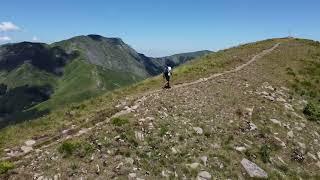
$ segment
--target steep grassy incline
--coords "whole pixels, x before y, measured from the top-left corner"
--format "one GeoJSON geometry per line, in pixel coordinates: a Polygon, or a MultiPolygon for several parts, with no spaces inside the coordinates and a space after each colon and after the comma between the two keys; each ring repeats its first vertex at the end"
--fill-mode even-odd
{"type": "MultiPolygon", "coordinates": [[[[147,92],[157,90],[161,87],[163,82],[161,76],[148,79],[137,84],[126,88],[121,88],[113,92],[85,102],[80,104],[72,104],[65,108],[53,112],[46,116],[40,118],[31,122],[26,122],[2,129],[0,133],[0,147],[8,147],[20,144],[26,139],[38,137],[52,137],[58,134],[63,129],[68,128],[72,125],[74,125],[78,128],[92,124],[105,118],[99,116],[100,113],[105,116],[109,116],[119,110],[119,107],[115,107],[118,103],[124,99],[128,98],[127,105],[129,106],[132,100],[147,92]]],[[[175,70],[174,75],[175,83],[189,82],[201,77],[206,77],[214,73],[215,73],[230,69],[245,62],[259,52],[272,46],[277,41],[273,40],[270,40],[261,42],[249,44],[211,54],[195,60],[175,70]]],[[[37,108],[44,110],[51,104],[43,104],[37,108]]],[[[64,86],[67,88],[76,89],[77,91],[81,90],[76,87],[68,86],[64,86]]],[[[78,60],[76,64],[78,64],[87,65],[78,60]]],[[[64,78],[70,81],[74,79],[70,77],[71,78],[64,78]]],[[[64,98],[69,98],[64,95],[61,101],[64,101],[64,98]]],[[[88,71],[86,65],[83,71],[88,71]]],[[[97,83],[92,85],[93,89],[97,83]]],[[[60,92],[63,93],[62,89],[60,92]]]]}
{"type": "MultiPolygon", "coordinates": [[[[156,63],[153,58],[150,58],[138,53],[128,45],[118,38],[108,38],[97,35],[89,35],[87,36],[79,36],[49,45],[42,43],[37,43],[25,42],[9,44],[0,46],[0,129],[6,126],[37,118],[57,109],[62,109],[67,105],[80,102],[118,88],[130,85],[147,78],[162,72],[166,59],[157,59],[156,63]]],[[[175,55],[174,58],[167,59],[176,66],[208,52],[204,51],[202,52],[188,53],[180,55],[175,55]]]]}
{"type": "Polygon", "coordinates": [[[205,175],[220,178],[248,178],[247,173],[240,163],[245,157],[264,169],[271,179],[302,178],[318,178],[319,165],[319,109],[319,78],[318,74],[320,45],[314,41],[295,39],[273,39],[244,45],[208,55],[177,68],[174,72],[174,81],[176,85],[173,89],[166,91],[159,90],[162,84],[161,76],[146,80],[130,87],[120,89],[83,103],[74,105],[33,121],[6,128],[0,134],[0,146],[10,148],[4,156],[17,158],[21,151],[18,145],[29,139],[33,139],[36,143],[33,148],[42,150],[31,151],[29,159],[21,161],[16,166],[15,174],[9,178],[22,177],[34,177],[40,174],[46,177],[78,178],[83,177],[94,179],[100,177],[109,178],[135,176],[148,179],[164,177],[193,177],[205,175]],[[237,72],[232,70],[244,64],[248,64],[237,72]],[[212,79],[205,79],[216,73],[220,74],[212,79]],[[268,53],[260,53],[273,47],[268,53]],[[255,57],[255,61],[247,63],[255,57]],[[72,136],[72,140],[64,141],[72,136]],[[55,159],[49,162],[45,159],[55,159]],[[274,46],[279,42],[281,46],[274,46]]]}
{"type": "Polygon", "coordinates": [[[75,103],[100,95],[104,92],[113,90],[120,87],[127,86],[131,84],[139,81],[143,79],[143,78],[131,73],[125,73],[109,70],[105,70],[104,68],[91,64],[79,59],[73,61],[65,67],[64,75],[57,81],[57,88],[54,93],[49,100],[37,106],[37,108],[42,109],[50,108],[54,110],[62,106],[67,105],[71,103],[75,103]]]}

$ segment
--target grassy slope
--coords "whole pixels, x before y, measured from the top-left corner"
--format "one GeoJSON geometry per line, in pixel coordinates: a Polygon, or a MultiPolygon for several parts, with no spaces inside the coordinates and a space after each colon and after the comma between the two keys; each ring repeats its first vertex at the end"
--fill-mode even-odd
{"type": "Polygon", "coordinates": [[[138,81],[142,79],[142,78],[132,75],[128,73],[124,73],[114,72],[110,70],[105,70],[95,65],[90,64],[79,59],[76,59],[66,66],[64,74],[58,81],[56,90],[49,101],[43,103],[37,106],[40,110],[47,109],[55,109],[63,107],[67,104],[80,102],[87,99],[100,95],[104,92],[116,89],[117,88],[131,84],[138,81]]]}
{"type": "MultiPolygon", "coordinates": [[[[128,173],[132,171],[132,166],[142,168],[136,171],[139,177],[149,172],[149,179],[158,179],[163,170],[167,170],[178,173],[180,178],[183,173],[189,177],[195,177],[200,169],[193,170],[187,167],[186,164],[196,162],[202,162],[198,159],[205,154],[208,158],[207,166],[200,165],[202,169],[206,170],[219,179],[231,178],[236,179],[244,176],[244,171],[239,163],[244,157],[253,161],[268,172],[270,179],[319,179],[318,167],[314,164],[317,162],[307,155],[308,152],[314,154],[319,151],[319,144],[314,140],[318,138],[313,132],[319,132],[319,124],[299,118],[302,113],[300,101],[304,99],[315,102],[319,101],[319,96],[313,96],[320,93],[318,69],[320,44],[308,40],[292,39],[281,39],[277,40],[260,42],[258,46],[251,46],[240,51],[241,47],[228,50],[223,54],[211,54],[214,60],[220,62],[218,66],[207,57],[178,69],[174,72],[177,82],[184,82],[195,80],[199,77],[205,77],[214,72],[219,72],[244,62],[240,60],[234,61],[239,58],[245,60],[263,49],[270,48],[275,42],[283,42],[278,49],[236,74],[230,74],[205,83],[166,92],[161,92],[149,97],[140,110],[119,119],[115,119],[99,130],[72,141],[50,149],[52,154],[58,151],[54,148],[62,149],[71,144],[91,144],[89,149],[96,148],[101,150],[95,152],[83,150],[80,146],[73,150],[69,158],[60,158],[57,163],[53,162],[53,166],[62,168],[64,172],[73,172],[79,175],[77,171],[80,167],[87,169],[89,178],[96,178],[95,169],[95,164],[102,164],[100,157],[90,161],[91,153],[98,157],[102,154],[108,154],[108,164],[102,168],[107,171],[104,176],[110,178],[114,175],[125,178],[128,173]],[[269,101],[259,96],[254,92],[269,91],[264,86],[264,82],[269,82],[281,92],[290,93],[286,100],[293,105],[298,117],[291,112],[285,110],[282,103],[269,101]],[[293,151],[301,149],[298,141],[306,145],[303,155],[305,159],[303,163],[292,160],[293,151]],[[125,162],[125,157],[131,157],[135,160],[134,165],[125,164],[119,173],[112,170],[118,165],[120,158],[125,162]],[[254,131],[246,131],[248,120],[257,125],[258,129],[254,131]],[[139,141],[135,136],[136,131],[145,134],[145,141],[139,141]],[[269,121],[270,118],[276,118],[288,127],[280,126],[269,121]],[[195,134],[192,128],[196,126],[203,129],[204,133],[200,135],[195,134]],[[155,117],[152,121],[154,128],[149,130],[147,117],[155,117]],[[248,149],[239,153],[233,147],[244,146],[248,149]],[[255,107],[249,119],[246,107],[255,107]],[[278,137],[287,145],[284,149],[274,137],[278,137]],[[286,133],[290,130],[294,131],[294,138],[288,138],[286,133]],[[113,138],[119,135],[124,142],[120,142],[113,138]],[[212,68],[202,68],[203,62],[209,67],[213,62],[212,68]],[[282,91],[282,86],[289,87],[290,91],[282,91]],[[172,153],[172,146],[178,150],[178,154],[172,153]],[[285,163],[279,162],[278,157],[282,158],[285,163]],[[167,117],[159,111],[169,113],[167,117]],[[306,128],[298,129],[303,123],[306,128]],[[194,72],[194,78],[188,75],[194,72]],[[215,148],[214,144],[219,144],[219,148],[215,148]],[[97,145],[98,141],[102,145],[97,145]]],[[[129,97],[126,101],[130,101],[130,95],[144,92],[155,89],[161,85],[161,79],[157,77],[101,97],[77,107],[75,113],[82,118],[86,114],[90,114],[91,108],[104,106],[103,112],[112,111],[113,101],[122,96],[129,97]]],[[[93,120],[99,117],[103,120],[109,114],[95,113],[93,120]]],[[[47,174],[56,173],[55,168],[49,168],[47,174]]],[[[45,163],[41,163],[41,169],[46,168],[45,163]]],[[[174,174],[168,172],[170,177],[174,179],[174,174]]]]}
{"type": "MultiPolygon", "coordinates": [[[[85,122],[87,118],[94,121],[100,118],[98,112],[107,116],[119,110],[114,106],[127,97],[132,100],[145,92],[158,89],[162,86],[163,82],[162,77],[158,76],[138,83],[129,87],[121,88],[111,93],[108,93],[102,96],[88,100],[80,104],[83,105],[71,105],[65,108],[56,110],[47,116],[32,121],[19,124],[1,130],[0,135],[0,147],[7,147],[20,144],[26,139],[39,136],[47,135],[49,136],[55,134],[62,129],[68,128],[73,124],[77,125],[85,122]],[[66,114],[70,114],[71,111],[72,116],[66,116],[66,114]]],[[[282,40],[267,40],[262,42],[252,43],[213,53],[186,64],[174,70],[174,83],[190,82],[191,81],[202,77],[206,77],[213,73],[220,72],[230,69],[250,59],[251,57],[265,49],[269,48],[277,42],[282,40]]]]}
{"type": "Polygon", "coordinates": [[[18,68],[10,72],[10,73],[6,72],[2,72],[2,74],[0,77],[0,83],[4,83],[4,84],[8,85],[9,88],[13,88],[21,86],[28,85],[27,84],[31,86],[35,85],[40,86],[49,84],[53,86],[54,87],[56,87],[57,77],[51,74],[44,71],[40,71],[36,68],[29,64],[24,64],[18,68]]]}

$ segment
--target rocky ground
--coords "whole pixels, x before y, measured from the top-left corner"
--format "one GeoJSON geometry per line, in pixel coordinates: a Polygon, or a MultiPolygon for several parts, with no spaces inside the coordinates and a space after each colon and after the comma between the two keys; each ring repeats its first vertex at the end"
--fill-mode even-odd
{"type": "MultiPolygon", "coordinates": [[[[16,168],[8,173],[4,178],[13,179],[53,179],[147,179],[246,179],[251,178],[290,179],[315,179],[320,178],[320,125],[316,122],[308,121],[304,116],[302,111],[306,104],[306,100],[292,93],[286,83],[284,72],[287,65],[277,55],[283,49],[281,45],[270,53],[258,59],[237,72],[232,72],[204,81],[167,90],[157,91],[138,98],[133,106],[128,107],[128,101],[124,98],[118,107],[125,110],[110,119],[106,117],[106,121],[97,125],[94,129],[84,129],[72,138],[66,135],[65,139],[69,140],[35,150],[21,160],[16,168]]],[[[32,149],[33,141],[27,141],[24,147],[26,151],[32,149]]]]}

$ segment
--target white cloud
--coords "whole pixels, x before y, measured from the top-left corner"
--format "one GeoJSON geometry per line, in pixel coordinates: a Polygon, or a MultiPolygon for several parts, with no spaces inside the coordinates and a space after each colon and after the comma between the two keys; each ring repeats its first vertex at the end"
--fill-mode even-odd
{"type": "Polygon", "coordinates": [[[39,41],[39,38],[37,36],[33,36],[32,41],[39,41]]]}
{"type": "Polygon", "coordinates": [[[7,36],[0,36],[0,42],[3,41],[3,42],[6,41],[11,41],[11,38],[7,36]]]}
{"type": "Polygon", "coordinates": [[[7,31],[11,31],[20,30],[20,28],[16,25],[11,22],[1,22],[0,25],[0,31],[4,31],[3,32],[7,31]]]}

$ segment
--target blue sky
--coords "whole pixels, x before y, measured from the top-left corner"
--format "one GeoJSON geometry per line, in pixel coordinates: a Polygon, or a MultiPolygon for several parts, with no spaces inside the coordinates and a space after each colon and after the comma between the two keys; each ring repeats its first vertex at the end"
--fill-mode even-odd
{"type": "Polygon", "coordinates": [[[108,37],[119,37],[138,51],[150,56],[162,56],[171,54],[205,49],[214,50],[222,49],[242,43],[276,37],[288,36],[289,32],[293,35],[299,37],[320,40],[320,1],[316,0],[201,0],[104,0],[51,0],[7,0],[0,3],[0,43],[24,41],[38,41],[50,43],[72,37],[77,35],[98,34],[108,37]],[[3,22],[11,22],[15,27],[5,29],[3,22]]]}

